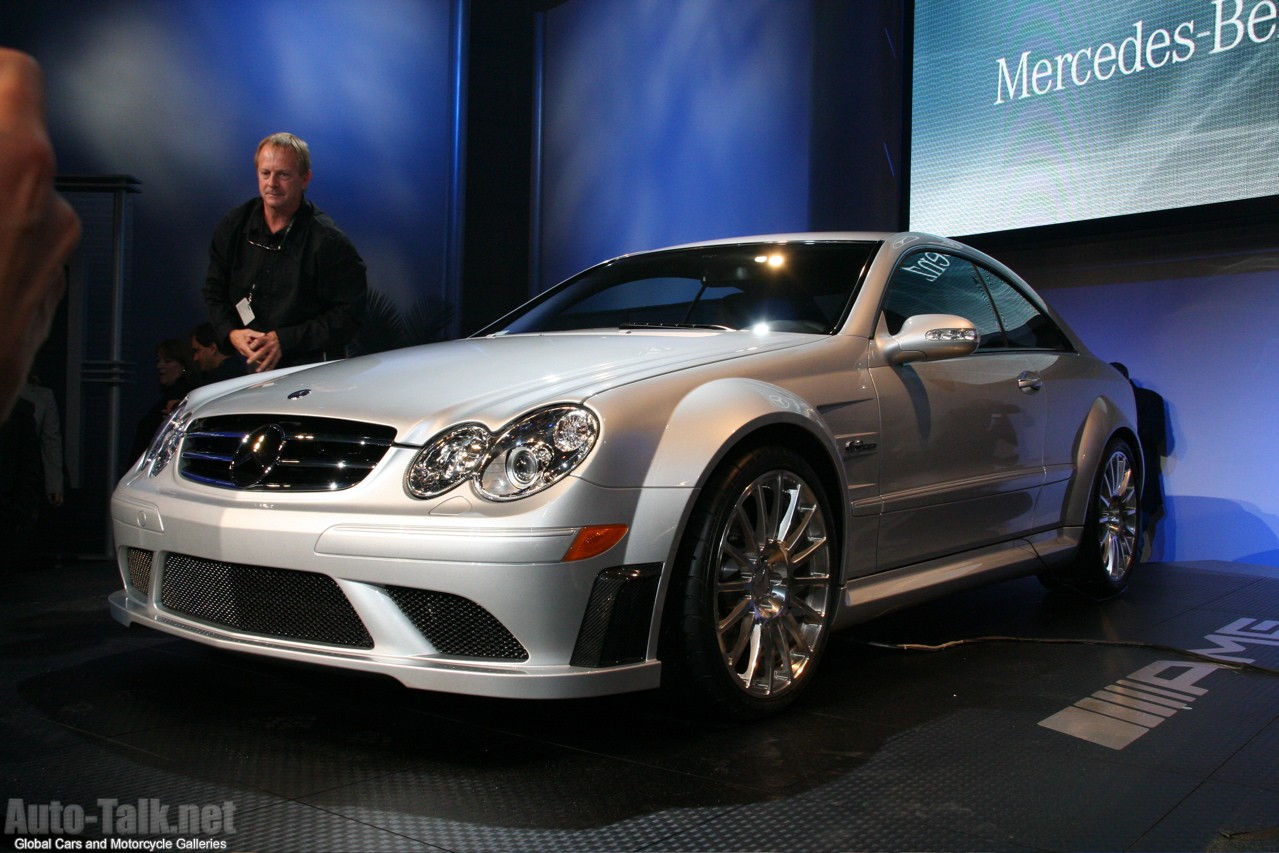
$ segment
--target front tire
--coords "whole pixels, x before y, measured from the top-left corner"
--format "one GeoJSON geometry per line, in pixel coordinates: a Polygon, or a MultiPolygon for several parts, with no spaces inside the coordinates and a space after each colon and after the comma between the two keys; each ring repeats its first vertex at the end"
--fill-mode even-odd
{"type": "Polygon", "coordinates": [[[797,453],[781,447],[761,447],[737,457],[713,474],[695,505],[677,560],[668,613],[663,659],[669,678],[666,684],[692,696],[716,715],[748,720],[784,709],[811,680],[827,638],[835,601],[837,555],[836,538],[829,502],[812,467],[797,453]]]}

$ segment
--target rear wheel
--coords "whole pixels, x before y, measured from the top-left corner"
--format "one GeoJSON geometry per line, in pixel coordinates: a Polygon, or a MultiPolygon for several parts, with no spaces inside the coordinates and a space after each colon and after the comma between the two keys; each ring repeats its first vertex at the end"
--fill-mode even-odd
{"type": "Polygon", "coordinates": [[[1139,475],[1134,451],[1129,441],[1115,437],[1107,447],[1093,483],[1080,547],[1073,563],[1058,574],[1043,579],[1052,588],[1073,588],[1097,597],[1108,597],[1123,592],[1138,558],[1140,538],[1139,475]]]}
{"type": "Polygon", "coordinates": [[[764,716],[787,706],[811,679],[827,637],[834,605],[836,545],[829,503],[812,469],[802,457],[786,448],[764,447],[745,453],[717,472],[702,492],[680,549],[670,598],[663,658],[670,686],[692,695],[716,714],[741,719],[764,716]]]}

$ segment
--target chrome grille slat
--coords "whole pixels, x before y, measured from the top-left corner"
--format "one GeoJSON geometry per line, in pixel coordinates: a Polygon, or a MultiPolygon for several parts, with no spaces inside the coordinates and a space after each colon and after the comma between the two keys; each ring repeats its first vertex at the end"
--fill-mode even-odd
{"type": "Polygon", "coordinates": [[[188,437],[193,436],[204,438],[236,438],[237,440],[241,437],[241,433],[237,431],[221,431],[201,430],[197,431],[189,430],[186,433],[188,437]]]}
{"type": "Polygon", "coordinates": [[[319,469],[331,469],[362,468],[367,471],[374,469],[374,464],[357,462],[331,462],[320,460],[287,459],[281,458],[278,464],[319,469]]]}
{"type": "Polygon", "coordinates": [[[187,453],[183,454],[184,458],[190,458],[194,460],[203,460],[230,463],[233,457],[225,454],[214,454],[191,451],[187,453]]]}
{"type": "Polygon", "coordinates": [[[290,437],[294,440],[304,440],[335,444],[347,444],[357,446],[375,446],[385,448],[390,446],[392,442],[388,440],[378,440],[365,437],[354,437],[337,434],[323,434],[308,433],[290,437]]]}
{"type": "Polygon", "coordinates": [[[359,483],[373,470],[393,444],[395,429],[388,426],[327,418],[263,414],[219,416],[195,420],[188,428],[181,444],[179,471],[184,478],[194,482],[223,488],[271,491],[333,491],[349,488],[359,483]],[[277,427],[284,433],[284,442],[269,474],[247,486],[237,484],[230,470],[247,437],[267,426],[277,427]]]}

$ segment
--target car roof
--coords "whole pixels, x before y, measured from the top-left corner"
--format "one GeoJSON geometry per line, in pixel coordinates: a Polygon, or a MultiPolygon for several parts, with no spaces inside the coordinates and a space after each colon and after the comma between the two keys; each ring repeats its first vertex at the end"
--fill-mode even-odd
{"type": "Polygon", "coordinates": [[[680,244],[664,247],[666,249],[690,248],[755,243],[838,241],[859,242],[871,241],[876,242],[883,241],[896,236],[897,232],[868,231],[856,232],[795,232],[729,237],[680,244]]]}
{"type": "MultiPolygon", "coordinates": [[[[764,243],[845,242],[866,242],[891,243],[906,237],[914,238],[911,242],[937,243],[954,246],[959,245],[952,239],[925,232],[906,231],[902,232],[882,231],[816,231],[812,232],[790,232],[719,238],[633,251],[608,259],[606,263],[629,257],[672,250],[764,243]]],[[[971,247],[963,246],[971,252],[971,247]]]]}

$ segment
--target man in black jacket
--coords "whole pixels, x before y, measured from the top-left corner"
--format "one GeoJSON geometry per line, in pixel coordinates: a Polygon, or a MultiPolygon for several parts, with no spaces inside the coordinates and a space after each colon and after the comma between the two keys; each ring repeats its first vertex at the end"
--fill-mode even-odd
{"type": "Polygon", "coordinates": [[[349,238],[304,195],[311,178],[309,149],[305,142],[289,133],[277,133],[263,139],[254,155],[260,196],[234,209],[217,225],[210,249],[210,263],[203,294],[209,318],[219,337],[245,357],[250,372],[341,358],[363,319],[367,294],[365,265],[349,238]]]}

